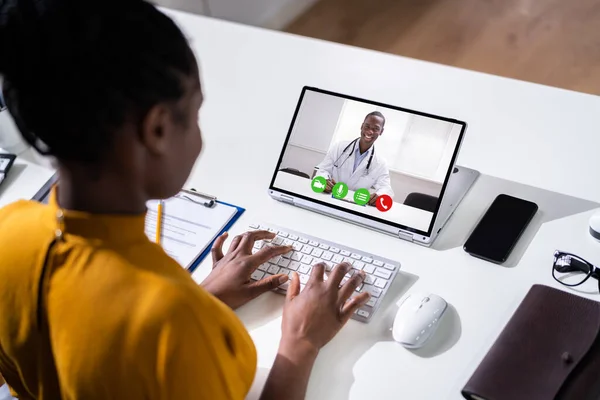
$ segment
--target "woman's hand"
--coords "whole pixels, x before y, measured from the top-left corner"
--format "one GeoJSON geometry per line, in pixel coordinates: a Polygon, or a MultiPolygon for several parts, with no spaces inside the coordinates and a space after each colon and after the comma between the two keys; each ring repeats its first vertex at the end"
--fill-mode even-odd
{"type": "Polygon", "coordinates": [[[224,243],[228,236],[226,233],[217,238],[212,249],[213,263],[213,269],[211,273],[201,284],[205,289],[233,309],[237,308],[262,294],[278,287],[289,279],[288,275],[280,274],[254,282],[250,278],[251,274],[262,264],[276,256],[284,254],[292,250],[290,246],[265,246],[253,256],[252,251],[255,241],[272,239],[277,235],[267,231],[253,231],[234,237],[228,252],[224,256],[222,248],[224,243]]]}
{"type": "Polygon", "coordinates": [[[315,353],[332,339],[346,323],[357,309],[368,301],[371,296],[367,293],[362,293],[352,298],[351,296],[356,293],[355,289],[363,282],[365,275],[363,271],[355,271],[354,275],[340,287],[341,282],[345,275],[352,270],[351,264],[343,263],[337,266],[330,275],[328,280],[324,281],[324,264],[320,263],[313,266],[311,276],[301,294],[298,275],[294,273],[292,280],[288,289],[286,303],[284,307],[282,327],[282,340],[279,352],[297,360],[296,356],[303,357],[299,352],[315,353]]]}

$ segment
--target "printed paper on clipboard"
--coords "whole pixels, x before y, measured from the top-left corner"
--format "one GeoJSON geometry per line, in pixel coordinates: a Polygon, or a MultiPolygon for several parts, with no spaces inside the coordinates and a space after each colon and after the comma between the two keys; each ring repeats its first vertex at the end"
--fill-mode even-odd
{"type": "MultiPolygon", "coordinates": [[[[209,252],[215,239],[226,230],[237,220],[244,210],[235,206],[217,201],[213,207],[205,207],[202,201],[195,201],[185,192],[163,202],[162,239],[161,244],[166,253],[186,269],[192,272],[209,252]]],[[[157,215],[158,201],[149,201],[147,205],[148,211],[146,218],[145,233],[151,240],[155,240],[157,221],[157,215]]]]}

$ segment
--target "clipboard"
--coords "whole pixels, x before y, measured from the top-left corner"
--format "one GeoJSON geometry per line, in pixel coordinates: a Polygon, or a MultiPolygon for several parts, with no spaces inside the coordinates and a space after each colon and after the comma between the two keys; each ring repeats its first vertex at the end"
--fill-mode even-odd
{"type": "MultiPolygon", "coordinates": [[[[208,200],[210,205],[204,205],[209,208],[214,207],[214,204],[220,204],[235,208],[237,211],[224,228],[218,233],[217,238],[230,229],[237,221],[246,210],[244,208],[228,203],[220,201],[214,196],[198,192],[194,189],[187,190],[183,189],[181,192],[204,199],[208,200]]],[[[193,273],[206,257],[210,254],[216,238],[211,241],[207,247],[190,265],[187,269],[190,273],[193,273]]]]}

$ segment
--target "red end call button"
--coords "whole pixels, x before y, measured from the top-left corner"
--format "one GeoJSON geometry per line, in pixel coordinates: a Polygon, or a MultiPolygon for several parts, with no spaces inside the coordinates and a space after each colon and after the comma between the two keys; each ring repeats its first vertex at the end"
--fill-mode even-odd
{"type": "Polygon", "coordinates": [[[376,204],[377,209],[382,212],[385,212],[390,210],[393,204],[393,202],[392,198],[388,195],[382,195],[377,197],[376,204]]]}

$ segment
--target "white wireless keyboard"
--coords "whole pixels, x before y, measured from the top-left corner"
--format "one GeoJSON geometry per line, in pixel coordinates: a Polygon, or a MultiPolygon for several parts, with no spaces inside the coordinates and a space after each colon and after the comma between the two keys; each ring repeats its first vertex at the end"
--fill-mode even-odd
{"type": "MultiPolygon", "coordinates": [[[[339,263],[346,262],[352,265],[353,269],[342,280],[343,284],[358,270],[364,271],[366,275],[364,282],[357,289],[356,294],[367,292],[371,294],[370,300],[353,315],[353,319],[366,323],[370,320],[377,310],[401,267],[399,263],[325,240],[271,225],[260,224],[251,224],[250,228],[254,230],[267,230],[278,235],[269,242],[274,245],[280,245],[293,246],[294,250],[282,256],[276,257],[261,265],[252,275],[252,280],[259,280],[271,275],[282,274],[288,274],[291,278],[293,270],[299,274],[302,291],[310,276],[312,265],[321,262],[326,265],[326,271],[330,271],[339,263]]],[[[277,288],[276,292],[285,294],[289,285],[289,281],[277,288]]],[[[267,242],[259,241],[255,243],[253,252],[259,251],[267,242]]]]}

